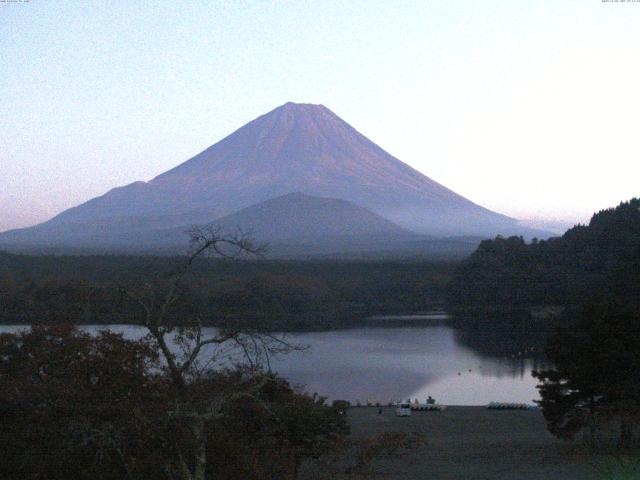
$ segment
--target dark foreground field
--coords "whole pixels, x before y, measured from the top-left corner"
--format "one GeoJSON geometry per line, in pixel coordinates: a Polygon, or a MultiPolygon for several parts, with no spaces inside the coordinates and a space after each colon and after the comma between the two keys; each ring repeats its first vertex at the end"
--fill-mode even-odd
{"type": "MultiPolygon", "coordinates": [[[[377,408],[350,408],[348,415],[353,437],[359,439],[386,432],[417,433],[424,436],[424,442],[414,448],[381,457],[371,462],[366,469],[332,476],[332,478],[353,479],[426,479],[547,480],[551,479],[584,480],[607,478],[602,476],[601,460],[594,456],[576,453],[546,431],[543,417],[539,410],[523,411],[502,411],[488,410],[482,407],[451,407],[445,412],[418,412],[407,418],[396,417],[392,408],[384,408],[382,414],[378,414],[377,408]]],[[[307,478],[322,478],[326,472],[316,469],[307,472],[307,478]]]]}

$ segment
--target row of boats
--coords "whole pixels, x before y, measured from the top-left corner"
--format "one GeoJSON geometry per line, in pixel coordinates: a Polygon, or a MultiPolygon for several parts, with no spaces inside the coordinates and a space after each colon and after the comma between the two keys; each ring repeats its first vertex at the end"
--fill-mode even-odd
{"type": "Polygon", "coordinates": [[[508,410],[529,410],[533,408],[533,406],[525,403],[513,403],[495,402],[491,402],[487,405],[487,409],[508,410]]]}
{"type": "MultiPolygon", "coordinates": [[[[396,416],[410,416],[413,411],[443,411],[447,409],[446,405],[431,403],[422,404],[416,402],[412,403],[399,403],[395,405],[396,409],[396,416]]],[[[536,407],[525,403],[490,402],[486,408],[496,410],[529,410],[536,407]]]]}
{"type": "Polygon", "coordinates": [[[443,411],[447,409],[446,405],[431,403],[422,404],[415,402],[417,403],[400,403],[396,405],[396,416],[410,416],[412,411],[443,411]]]}

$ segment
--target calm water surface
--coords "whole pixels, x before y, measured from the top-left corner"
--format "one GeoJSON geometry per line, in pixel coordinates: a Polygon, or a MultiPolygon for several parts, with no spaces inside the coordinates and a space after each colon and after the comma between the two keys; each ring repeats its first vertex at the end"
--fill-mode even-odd
{"type": "MultiPolygon", "coordinates": [[[[539,396],[535,386],[537,382],[530,374],[535,367],[533,359],[513,359],[482,355],[460,343],[454,328],[439,326],[372,327],[335,331],[287,334],[287,340],[295,344],[309,346],[307,350],[275,358],[272,363],[273,369],[308,392],[316,392],[331,399],[345,399],[355,402],[385,402],[418,398],[422,403],[429,394],[440,403],[452,405],[483,405],[493,401],[518,402],[530,403],[539,396]]],[[[140,326],[112,325],[111,330],[124,333],[127,338],[138,338],[145,333],[140,326]]],[[[14,331],[26,327],[0,326],[0,332],[14,331]]],[[[89,326],[84,328],[90,331],[97,331],[105,326],[89,326]]]]}

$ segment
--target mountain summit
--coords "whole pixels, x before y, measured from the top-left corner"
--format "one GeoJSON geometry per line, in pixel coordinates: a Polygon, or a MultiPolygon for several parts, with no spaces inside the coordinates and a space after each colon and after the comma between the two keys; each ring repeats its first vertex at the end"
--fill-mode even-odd
{"type": "Polygon", "coordinates": [[[511,234],[519,231],[515,220],[479,206],[434,181],[392,156],[322,105],[287,103],[253,120],[222,140],[187,161],[147,182],[136,182],[110,191],[83,204],[65,211],[39,226],[0,235],[0,241],[45,238],[75,238],[107,232],[172,228],[187,224],[206,223],[270,199],[291,193],[299,192],[307,195],[344,200],[371,211],[404,228],[417,233],[442,236],[511,234]]]}

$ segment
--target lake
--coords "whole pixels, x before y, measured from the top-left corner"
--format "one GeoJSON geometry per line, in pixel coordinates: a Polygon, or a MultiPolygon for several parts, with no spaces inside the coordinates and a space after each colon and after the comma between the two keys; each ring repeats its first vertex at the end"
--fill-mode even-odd
{"type": "MultiPolygon", "coordinates": [[[[345,330],[286,334],[287,340],[295,344],[309,346],[305,351],[298,351],[273,359],[272,368],[293,383],[301,386],[309,393],[316,392],[331,399],[345,399],[354,402],[387,402],[418,398],[422,403],[429,394],[440,403],[451,405],[484,405],[492,401],[531,403],[540,397],[535,387],[537,380],[531,376],[531,370],[538,367],[532,357],[509,358],[478,352],[467,346],[455,329],[444,325],[389,326],[375,326],[345,330]]],[[[130,338],[139,338],[144,332],[139,326],[114,325],[109,328],[130,338]]],[[[26,327],[12,326],[0,326],[0,332],[14,331],[26,327]]],[[[96,332],[104,326],[88,326],[82,328],[96,332]]]]}

